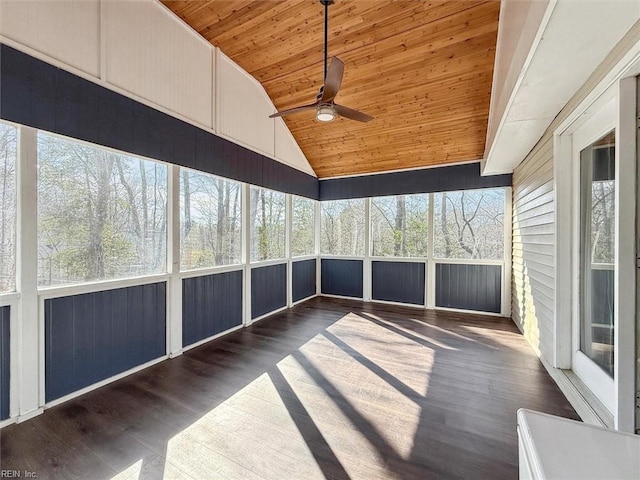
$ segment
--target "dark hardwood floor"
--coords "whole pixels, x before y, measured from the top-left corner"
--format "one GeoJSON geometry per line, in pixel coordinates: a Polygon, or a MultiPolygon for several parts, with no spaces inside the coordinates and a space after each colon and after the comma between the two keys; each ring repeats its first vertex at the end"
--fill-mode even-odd
{"type": "Polygon", "coordinates": [[[204,479],[380,479],[517,478],[516,409],[524,407],[572,418],[578,418],[511,321],[494,317],[430,311],[325,298],[317,298],[277,315],[54,408],[29,421],[0,430],[0,468],[35,472],[39,479],[171,478],[204,479]]]}

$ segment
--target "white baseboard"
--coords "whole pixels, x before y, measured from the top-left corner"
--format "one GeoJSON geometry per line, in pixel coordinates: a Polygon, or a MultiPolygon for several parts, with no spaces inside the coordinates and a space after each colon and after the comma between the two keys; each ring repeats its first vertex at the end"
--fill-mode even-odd
{"type": "Polygon", "coordinates": [[[18,416],[16,419],[16,423],[21,423],[28,420],[40,415],[44,412],[44,407],[40,407],[36,409],[18,416]]]}
{"type": "Polygon", "coordinates": [[[606,428],[613,428],[613,417],[572,371],[559,369],[552,366],[540,355],[540,361],[582,420],[585,423],[606,428]]]}

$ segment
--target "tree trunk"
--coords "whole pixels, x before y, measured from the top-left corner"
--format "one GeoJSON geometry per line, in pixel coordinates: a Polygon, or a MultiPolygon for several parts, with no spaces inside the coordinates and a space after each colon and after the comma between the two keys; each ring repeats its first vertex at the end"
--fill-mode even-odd
{"type": "Polygon", "coordinates": [[[261,202],[262,224],[260,231],[260,259],[263,260],[268,258],[268,233],[267,222],[266,207],[265,190],[260,188],[261,202]]]}
{"type": "Polygon", "coordinates": [[[7,220],[7,188],[8,166],[8,154],[6,146],[6,138],[3,138],[3,153],[4,160],[2,180],[2,203],[3,207],[0,222],[0,280],[6,274],[5,269],[4,260],[8,255],[5,243],[6,242],[7,220]]]}
{"type": "MultiPolygon", "coordinates": [[[[256,195],[250,194],[250,247],[252,252],[259,254],[260,251],[258,243],[260,239],[259,233],[257,231],[257,209],[259,198],[257,194],[256,195]]],[[[255,192],[254,189],[251,193],[255,192]]]]}
{"type": "Polygon", "coordinates": [[[396,197],[396,202],[397,212],[395,220],[394,237],[394,256],[400,256],[407,257],[406,238],[406,198],[403,194],[396,197]]]}
{"type": "MultiPolygon", "coordinates": [[[[104,236],[104,229],[107,222],[107,211],[110,187],[110,179],[113,166],[113,160],[109,154],[103,154],[88,165],[85,164],[85,173],[88,177],[90,173],[88,170],[91,169],[96,172],[96,188],[95,205],[93,205],[90,188],[88,190],[87,207],[90,222],[89,241],[86,266],[87,276],[86,280],[97,280],[105,277],[104,236]]],[[[90,185],[89,179],[86,184],[90,185]]]]}
{"type": "Polygon", "coordinates": [[[184,201],[182,218],[183,224],[183,237],[186,238],[189,234],[192,227],[191,212],[191,205],[190,207],[191,198],[190,183],[189,172],[184,169],[181,170],[182,176],[184,201]]]}
{"type": "Polygon", "coordinates": [[[445,258],[450,258],[451,254],[451,242],[448,229],[447,222],[447,194],[442,192],[441,215],[441,227],[445,243],[445,258]]]}
{"type": "MultiPolygon", "coordinates": [[[[149,226],[148,201],[147,194],[147,184],[146,171],[143,160],[138,160],[141,182],[142,219],[141,225],[142,229],[140,240],[141,248],[141,257],[144,264],[146,264],[147,256],[147,242],[149,226]]],[[[155,234],[152,239],[152,255],[155,251],[155,234]]],[[[131,207],[132,209],[136,209],[137,205],[134,203],[131,207]]]]}
{"type": "Polygon", "coordinates": [[[223,264],[223,249],[224,227],[226,221],[225,210],[224,179],[219,178],[217,181],[217,216],[216,233],[215,256],[215,264],[219,265],[223,264]]]}

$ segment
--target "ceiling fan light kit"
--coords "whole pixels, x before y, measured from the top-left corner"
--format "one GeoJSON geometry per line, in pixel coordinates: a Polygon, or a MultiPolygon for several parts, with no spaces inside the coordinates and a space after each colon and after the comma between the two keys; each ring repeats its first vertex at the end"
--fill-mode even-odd
{"type": "Polygon", "coordinates": [[[344,63],[337,57],[332,57],[330,65],[328,65],[327,47],[328,41],[328,6],[333,4],[333,0],[319,0],[324,7],[325,11],[324,20],[324,83],[317,96],[315,103],[297,107],[277,112],[269,116],[269,118],[279,117],[303,111],[314,109],[316,110],[316,120],[325,123],[333,121],[336,116],[340,116],[362,122],[367,122],[373,119],[373,117],[356,110],[336,104],[334,100],[341,86],[344,70],[344,63]]]}
{"type": "Polygon", "coordinates": [[[332,105],[319,105],[317,109],[316,119],[321,122],[330,122],[334,120],[336,115],[335,110],[332,105]]]}

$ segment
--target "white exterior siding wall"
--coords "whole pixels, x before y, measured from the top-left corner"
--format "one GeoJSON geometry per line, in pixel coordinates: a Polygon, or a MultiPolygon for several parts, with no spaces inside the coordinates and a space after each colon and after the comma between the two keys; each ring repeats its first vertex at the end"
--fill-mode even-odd
{"type": "Polygon", "coordinates": [[[534,150],[523,164],[513,173],[513,189],[512,302],[512,317],[538,355],[548,358],[552,358],[554,314],[554,259],[555,241],[553,171],[553,139],[546,137],[534,150]]]}
{"type": "MultiPolygon", "coordinates": [[[[606,79],[608,73],[640,42],[640,21],[636,23],[615,47],[560,112],[533,149],[513,172],[512,289],[512,317],[551,374],[586,422],[607,424],[609,420],[594,412],[592,406],[582,398],[578,398],[576,391],[564,371],[555,366],[566,368],[565,361],[555,358],[556,351],[555,336],[557,329],[556,322],[566,325],[571,320],[570,315],[560,314],[556,311],[556,297],[564,293],[556,290],[556,229],[555,218],[557,201],[562,201],[556,195],[554,172],[562,162],[570,162],[572,158],[560,158],[559,152],[554,152],[554,133],[579,105],[589,97],[600,83],[606,79]]],[[[574,376],[569,375],[575,383],[574,376]]]]}

